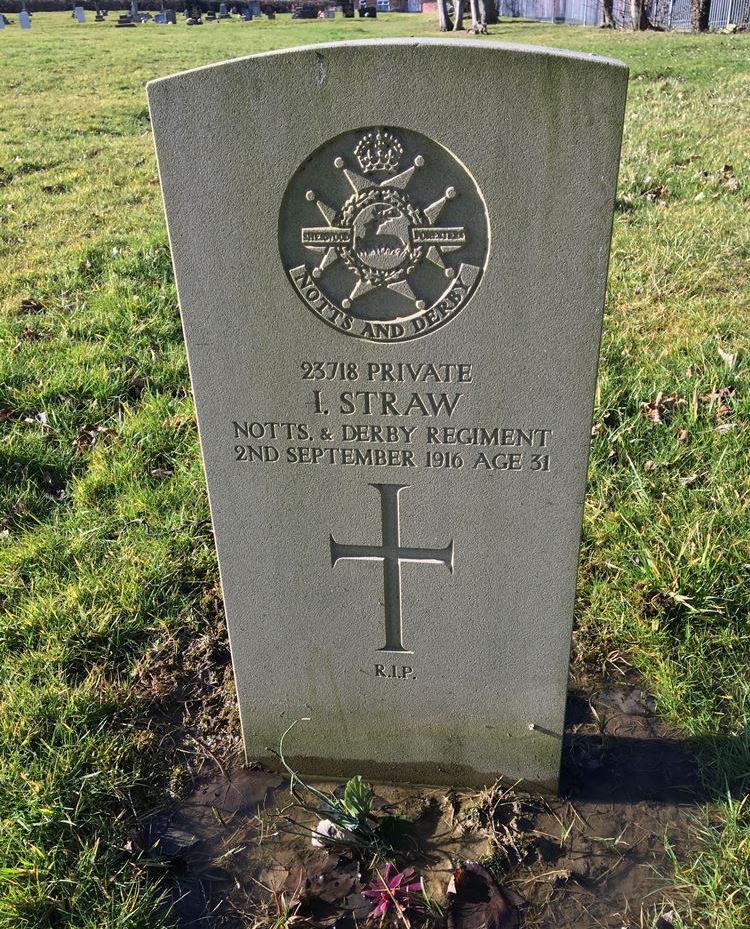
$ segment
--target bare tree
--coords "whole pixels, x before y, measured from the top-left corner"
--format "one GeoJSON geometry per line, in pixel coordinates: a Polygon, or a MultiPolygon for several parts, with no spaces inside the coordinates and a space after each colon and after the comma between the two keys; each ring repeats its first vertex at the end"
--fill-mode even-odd
{"type": "Polygon", "coordinates": [[[710,0],[691,0],[690,8],[691,16],[691,30],[694,32],[707,32],[709,28],[710,0]]]}
{"type": "Polygon", "coordinates": [[[646,9],[646,0],[631,0],[630,4],[631,12],[631,28],[636,31],[650,28],[651,24],[648,17],[646,9]]]}
{"type": "Polygon", "coordinates": [[[484,7],[484,3],[480,3],[480,0],[470,0],[470,9],[472,21],[471,27],[469,31],[476,34],[487,34],[487,29],[484,7]]]}
{"type": "Polygon", "coordinates": [[[454,12],[453,31],[463,31],[465,27],[463,26],[464,6],[464,0],[454,0],[454,12]]]}
{"type": "Polygon", "coordinates": [[[602,6],[603,26],[606,28],[616,28],[616,24],[614,18],[614,0],[602,0],[602,6]]]}
{"type": "Polygon", "coordinates": [[[483,21],[488,25],[493,25],[498,23],[499,19],[498,4],[498,0],[479,0],[480,8],[483,12],[483,21]]]}
{"type": "Polygon", "coordinates": [[[437,5],[439,21],[439,28],[441,32],[449,31],[452,25],[452,22],[449,14],[448,5],[448,0],[437,0],[437,5]]]}

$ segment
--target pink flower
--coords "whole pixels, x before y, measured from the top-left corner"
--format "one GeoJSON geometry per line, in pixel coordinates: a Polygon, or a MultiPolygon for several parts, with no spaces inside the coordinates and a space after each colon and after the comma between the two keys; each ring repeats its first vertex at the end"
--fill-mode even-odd
{"type": "Polygon", "coordinates": [[[363,892],[364,896],[374,901],[375,905],[368,915],[368,919],[382,919],[391,911],[409,927],[409,922],[405,914],[405,910],[419,905],[423,891],[422,879],[414,880],[415,873],[413,868],[408,868],[402,871],[397,871],[392,863],[387,863],[383,875],[376,870],[376,879],[370,882],[363,892]],[[420,895],[419,899],[415,899],[416,894],[420,895]]]}

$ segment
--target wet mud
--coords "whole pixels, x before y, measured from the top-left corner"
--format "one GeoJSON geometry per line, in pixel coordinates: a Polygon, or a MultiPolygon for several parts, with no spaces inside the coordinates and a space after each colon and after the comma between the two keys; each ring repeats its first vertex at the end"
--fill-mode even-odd
{"type": "MultiPolygon", "coordinates": [[[[481,860],[501,883],[524,899],[519,918],[522,929],[633,929],[655,925],[658,915],[680,905],[669,878],[673,867],[667,844],[678,858],[688,853],[690,809],[701,800],[692,752],[656,715],[653,701],[635,679],[619,676],[615,683],[590,684],[569,696],[560,796],[555,798],[528,795],[503,782],[481,792],[376,785],[377,804],[388,811],[404,814],[412,822],[408,863],[424,876],[427,893],[443,904],[451,874],[461,860],[481,860]]],[[[183,800],[144,820],[131,836],[130,847],[151,879],[164,882],[179,926],[223,929],[251,926],[271,926],[293,901],[312,892],[315,906],[306,910],[318,925],[344,927],[364,920],[362,867],[349,855],[333,856],[313,846],[309,835],[277,814],[291,803],[287,777],[225,761],[206,768],[183,800]]],[[[314,816],[294,812],[295,822],[315,828],[314,816]]],[[[331,792],[341,785],[316,782],[331,792]]]]}

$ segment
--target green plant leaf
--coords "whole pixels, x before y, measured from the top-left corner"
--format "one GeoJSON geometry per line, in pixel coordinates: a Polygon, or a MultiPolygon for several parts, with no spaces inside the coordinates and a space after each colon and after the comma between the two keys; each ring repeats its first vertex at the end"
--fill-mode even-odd
{"type": "Polygon", "coordinates": [[[356,775],[349,780],[345,787],[342,805],[348,814],[356,819],[358,823],[364,823],[371,812],[374,794],[371,786],[364,781],[360,775],[356,775]]]}

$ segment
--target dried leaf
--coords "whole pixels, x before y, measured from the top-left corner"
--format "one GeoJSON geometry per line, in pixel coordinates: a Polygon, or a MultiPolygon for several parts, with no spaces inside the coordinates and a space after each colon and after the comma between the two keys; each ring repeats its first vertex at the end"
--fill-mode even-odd
{"type": "Polygon", "coordinates": [[[49,333],[36,331],[28,327],[26,327],[20,335],[19,341],[47,341],[51,339],[51,334],[49,333]]]}
{"type": "Polygon", "coordinates": [[[86,424],[72,442],[74,450],[81,452],[91,449],[102,439],[106,438],[115,434],[114,430],[105,427],[101,425],[91,424],[86,424]]]}
{"type": "Polygon", "coordinates": [[[720,356],[725,363],[730,369],[734,368],[737,358],[736,354],[724,351],[721,346],[717,346],[717,350],[720,356]]]}
{"type": "Polygon", "coordinates": [[[27,298],[20,301],[20,308],[22,312],[39,312],[45,309],[44,304],[37,300],[32,298],[27,298]]]}
{"type": "Polygon", "coordinates": [[[675,923],[678,918],[678,913],[674,910],[670,910],[659,917],[656,923],[655,929],[674,929],[675,923]]]}
{"type": "Polygon", "coordinates": [[[701,401],[708,405],[716,404],[716,414],[719,418],[727,416],[731,414],[732,410],[729,402],[736,392],[734,386],[727,386],[711,392],[702,396],[701,401]]]}
{"type": "Polygon", "coordinates": [[[329,855],[321,862],[319,856],[306,862],[289,876],[285,888],[299,900],[298,915],[314,922],[316,926],[331,926],[343,916],[357,910],[357,915],[364,918],[372,906],[362,895],[362,886],[359,862],[346,856],[329,855]]]}
{"type": "Polygon", "coordinates": [[[725,164],[722,169],[722,171],[718,173],[717,178],[724,188],[732,192],[737,192],[741,188],[741,184],[735,173],[732,164],[725,164]]]}
{"type": "Polygon", "coordinates": [[[687,402],[684,398],[679,397],[675,392],[665,396],[663,392],[660,391],[652,402],[644,402],[640,404],[640,412],[655,424],[662,424],[664,420],[664,416],[681,407],[685,406],[687,402]]]}
{"type": "Polygon", "coordinates": [[[468,861],[454,871],[448,889],[447,929],[517,929],[519,922],[518,908],[524,901],[515,894],[501,887],[484,867],[473,861],[468,861]]]}
{"type": "Polygon", "coordinates": [[[667,198],[669,195],[669,189],[664,185],[657,185],[645,190],[642,194],[647,201],[665,203],[667,198]]]}

